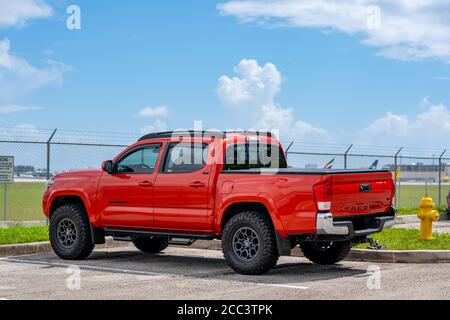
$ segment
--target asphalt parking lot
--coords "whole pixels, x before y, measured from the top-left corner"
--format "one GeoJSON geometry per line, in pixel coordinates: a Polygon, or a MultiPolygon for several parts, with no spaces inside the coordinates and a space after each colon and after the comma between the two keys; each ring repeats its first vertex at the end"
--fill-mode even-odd
{"type": "Polygon", "coordinates": [[[323,266],[313,265],[304,258],[294,257],[282,257],[275,269],[263,276],[246,276],[235,274],[225,263],[220,251],[170,247],[163,254],[153,255],[144,255],[129,245],[124,247],[96,250],[89,259],[77,262],[62,261],[53,254],[45,254],[4,258],[0,259],[0,299],[189,299],[376,299],[450,299],[450,264],[378,264],[359,262],[345,262],[332,266],[323,266]]]}

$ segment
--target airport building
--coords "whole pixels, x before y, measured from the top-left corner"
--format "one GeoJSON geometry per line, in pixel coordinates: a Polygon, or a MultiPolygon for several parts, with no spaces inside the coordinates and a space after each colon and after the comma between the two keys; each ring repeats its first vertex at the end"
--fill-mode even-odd
{"type": "MultiPolygon", "coordinates": [[[[398,168],[400,168],[400,181],[419,181],[438,182],[439,178],[439,174],[441,174],[441,177],[444,182],[448,182],[450,174],[450,163],[443,163],[439,171],[439,164],[431,165],[422,163],[418,162],[418,163],[409,164],[405,165],[399,165],[398,168]]],[[[395,171],[395,166],[393,164],[383,167],[386,169],[388,169],[393,172],[395,171]]]]}

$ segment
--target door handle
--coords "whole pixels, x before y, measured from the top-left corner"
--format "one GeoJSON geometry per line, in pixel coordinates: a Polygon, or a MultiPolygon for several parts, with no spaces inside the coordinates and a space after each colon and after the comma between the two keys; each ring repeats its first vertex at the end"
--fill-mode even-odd
{"type": "Polygon", "coordinates": [[[198,188],[205,187],[205,184],[199,181],[197,181],[190,183],[189,186],[194,188],[198,188]]]}
{"type": "Polygon", "coordinates": [[[149,181],[145,181],[140,183],[139,182],[139,186],[146,188],[148,187],[152,187],[153,185],[153,183],[149,181]]]}

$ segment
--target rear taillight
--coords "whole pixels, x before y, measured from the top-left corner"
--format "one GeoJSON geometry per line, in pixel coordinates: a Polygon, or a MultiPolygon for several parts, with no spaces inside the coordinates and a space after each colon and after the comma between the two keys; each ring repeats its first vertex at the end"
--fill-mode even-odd
{"type": "Polygon", "coordinates": [[[317,208],[319,212],[327,212],[331,210],[332,198],[332,184],[331,179],[328,178],[322,182],[315,185],[314,188],[314,195],[317,208]]]}
{"type": "Polygon", "coordinates": [[[391,201],[390,205],[392,206],[395,202],[395,183],[393,179],[391,181],[391,201]]]}

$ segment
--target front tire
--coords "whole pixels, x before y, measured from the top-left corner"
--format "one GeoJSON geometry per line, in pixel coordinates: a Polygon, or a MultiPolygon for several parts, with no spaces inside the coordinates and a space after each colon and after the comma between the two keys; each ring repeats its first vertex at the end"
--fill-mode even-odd
{"type": "Polygon", "coordinates": [[[225,258],[229,266],[238,273],[249,275],[258,275],[266,273],[276,265],[279,257],[275,235],[275,231],[270,220],[258,212],[249,211],[247,212],[242,212],[232,217],[227,223],[223,231],[222,242],[222,250],[225,258]]]}
{"type": "Polygon", "coordinates": [[[49,236],[52,247],[57,256],[65,260],[81,260],[86,258],[90,255],[94,248],[92,241],[89,220],[84,209],[81,205],[70,204],[59,207],[52,215],[50,221],[49,236]]]}
{"type": "Polygon", "coordinates": [[[145,253],[152,253],[150,254],[158,253],[166,249],[169,245],[169,239],[167,238],[155,237],[140,237],[133,240],[133,244],[134,244],[136,248],[145,253]]]}
{"type": "Polygon", "coordinates": [[[336,264],[337,262],[341,261],[346,258],[350,251],[352,246],[350,241],[337,241],[333,242],[305,242],[299,243],[304,256],[312,262],[317,264],[326,265],[336,264]]]}

